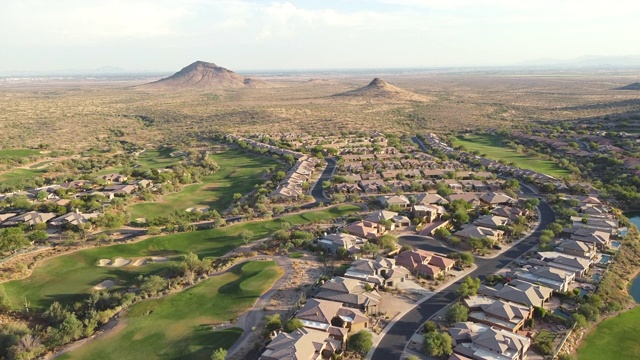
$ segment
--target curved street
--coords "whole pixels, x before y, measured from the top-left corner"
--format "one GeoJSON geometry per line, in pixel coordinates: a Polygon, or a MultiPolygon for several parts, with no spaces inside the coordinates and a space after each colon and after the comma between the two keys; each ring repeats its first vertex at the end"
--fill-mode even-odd
{"type": "Polygon", "coordinates": [[[324,158],[327,164],[323,172],[315,184],[315,185],[311,191],[311,195],[315,198],[315,203],[311,205],[315,206],[319,203],[325,203],[331,200],[324,195],[324,190],[321,184],[325,181],[331,180],[336,166],[336,161],[331,158],[324,158]]]}
{"type": "MultiPolygon", "coordinates": [[[[443,289],[429,299],[408,312],[390,327],[380,341],[372,354],[371,359],[377,360],[400,359],[407,343],[418,328],[427,320],[456,299],[454,292],[463,279],[459,280],[443,289]]],[[[538,208],[540,213],[540,221],[534,232],[527,236],[511,248],[494,258],[476,258],[477,269],[468,274],[471,278],[494,273],[502,269],[514,260],[535,246],[540,232],[556,219],[551,207],[545,202],[541,202],[538,208]]],[[[405,236],[406,242],[421,249],[443,253],[451,252],[453,250],[436,245],[430,241],[425,241],[423,237],[405,236]]],[[[528,195],[532,195],[533,191],[523,186],[521,190],[528,195]]]]}

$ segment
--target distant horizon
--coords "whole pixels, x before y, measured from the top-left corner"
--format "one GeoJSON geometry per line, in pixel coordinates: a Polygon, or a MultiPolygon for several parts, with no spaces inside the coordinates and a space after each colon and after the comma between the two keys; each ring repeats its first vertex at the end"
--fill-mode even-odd
{"type": "Polygon", "coordinates": [[[155,75],[172,74],[197,61],[212,63],[238,73],[262,73],[266,74],[283,73],[353,72],[358,73],[374,71],[390,71],[394,72],[405,71],[436,71],[459,70],[498,70],[502,69],[509,70],[538,70],[617,69],[640,69],[640,55],[605,56],[583,55],[578,57],[569,59],[552,59],[546,58],[534,59],[512,64],[502,65],[467,65],[435,66],[410,66],[364,67],[304,68],[252,68],[236,69],[216,62],[199,59],[174,69],[130,69],[115,65],[107,65],[91,68],[40,70],[6,70],[0,69],[0,76],[4,77],[19,76],[60,76],[101,75],[105,76],[114,75],[155,75]],[[588,65],[581,65],[573,61],[586,58],[601,59],[620,59],[633,58],[639,62],[620,65],[613,65],[605,63],[599,63],[588,65]]]}

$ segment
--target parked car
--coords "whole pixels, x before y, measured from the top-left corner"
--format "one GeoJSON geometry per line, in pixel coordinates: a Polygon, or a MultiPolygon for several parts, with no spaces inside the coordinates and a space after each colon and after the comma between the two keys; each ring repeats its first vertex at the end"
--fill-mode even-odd
{"type": "Polygon", "coordinates": [[[493,245],[492,248],[496,250],[502,250],[502,247],[501,246],[496,244],[497,245],[493,245]]]}

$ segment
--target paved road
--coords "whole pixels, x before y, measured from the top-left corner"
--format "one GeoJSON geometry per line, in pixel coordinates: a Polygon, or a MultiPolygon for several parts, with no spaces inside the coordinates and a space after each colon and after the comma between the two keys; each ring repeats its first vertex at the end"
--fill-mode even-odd
{"type": "Polygon", "coordinates": [[[306,205],[305,206],[315,207],[319,203],[323,203],[330,202],[329,198],[325,197],[322,186],[322,183],[325,181],[330,180],[333,174],[336,164],[335,160],[330,158],[325,158],[327,165],[325,169],[316,183],[314,187],[311,191],[311,195],[315,198],[315,203],[306,205]]]}
{"type": "Polygon", "coordinates": [[[428,150],[426,146],[424,144],[419,138],[414,136],[415,137],[411,137],[411,140],[418,145],[421,150],[425,152],[428,152],[428,150]]]}
{"type": "MultiPolygon", "coordinates": [[[[442,290],[426,301],[407,313],[393,325],[379,343],[372,356],[372,360],[379,360],[400,359],[405,346],[418,327],[447,305],[454,301],[456,297],[454,293],[462,279],[442,290]]],[[[537,244],[537,238],[542,230],[556,219],[550,206],[544,202],[539,205],[540,215],[540,223],[534,232],[508,250],[493,259],[476,258],[477,269],[470,273],[469,276],[476,277],[494,273],[505,267],[511,262],[537,244]]],[[[411,237],[403,237],[419,248],[444,253],[451,251],[446,248],[438,247],[431,241],[419,241],[411,237]]],[[[530,189],[523,188],[523,193],[533,193],[530,189]]]]}

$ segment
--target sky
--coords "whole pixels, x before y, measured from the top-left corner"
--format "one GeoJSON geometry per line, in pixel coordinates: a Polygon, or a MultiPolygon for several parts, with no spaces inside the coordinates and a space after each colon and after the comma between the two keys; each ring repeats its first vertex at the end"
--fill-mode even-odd
{"type": "Polygon", "coordinates": [[[569,59],[585,55],[615,56],[640,54],[640,0],[312,0],[308,1],[148,0],[1,0],[0,5],[0,71],[47,71],[73,69],[93,69],[110,66],[133,70],[176,71],[196,60],[208,61],[235,70],[272,70],[484,66],[503,66],[540,58],[569,59]]]}

